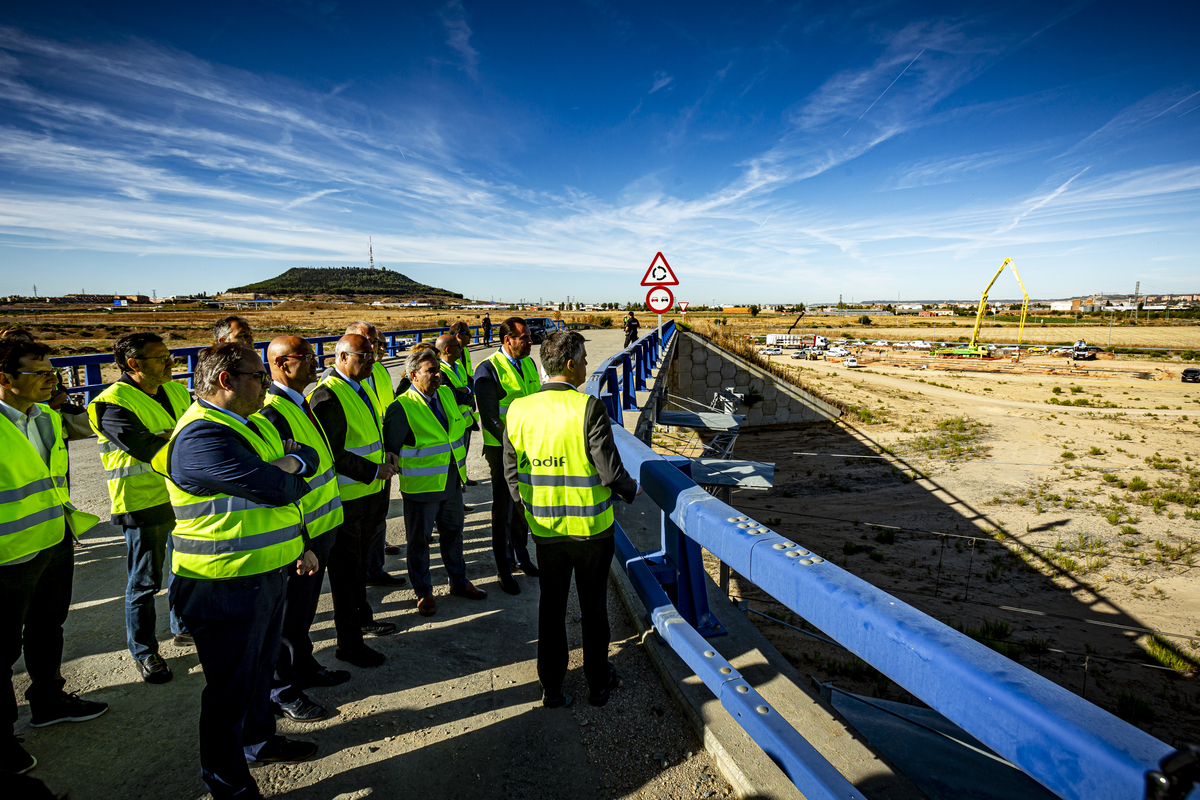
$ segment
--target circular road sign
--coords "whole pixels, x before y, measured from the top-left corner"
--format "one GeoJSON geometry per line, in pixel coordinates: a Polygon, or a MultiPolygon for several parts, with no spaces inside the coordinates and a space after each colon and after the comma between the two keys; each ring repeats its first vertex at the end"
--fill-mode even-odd
{"type": "Polygon", "coordinates": [[[646,296],[646,306],[652,312],[658,314],[663,314],[669,311],[674,303],[674,298],[672,292],[666,286],[655,286],[650,289],[646,296]]]}

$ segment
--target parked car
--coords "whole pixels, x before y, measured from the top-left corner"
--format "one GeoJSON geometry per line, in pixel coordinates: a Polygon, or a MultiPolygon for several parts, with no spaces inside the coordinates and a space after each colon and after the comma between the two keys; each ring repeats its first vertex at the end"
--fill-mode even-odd
{"type": "Polygon", "coordinates": [[[880,347],[886,347],[891,346],[889,342],[885,340],[880,340],[873,343],[873,346],[880,347]]]}
{"type": "Polygon", "coordinates": [[[767,347],[759,350],[759,354],[764,355],[783,355],[783,350],[779,347],[767,347]]]}
{"type": "Polygon", "coordinates": [[[1200,369],[1196,368],[1187,368],[1182,371],[1181,382],[1191,382],[1200,383],[1200,369]]]}
{"type": "Polygon", "coordinates": [[[850,368],[857,368],[859,365],[857,359],[854,357],[847,357],[843,362],[843,366],[850,368]]]}
{"type": "Polygon", "coordinates": [[[1048,348],[1044,346],[1033,346],[1028,349],[1028,355],[1039,355],[1048,353],[1048,348]]]}
{"type": "Polygon", "coordinates": [[[558,325],[554,320],[544,317],[529,317],[524,319],[530,331],[533,344],[541,344],[549,334],[558,329],[558,325]]]}
{"type": "Polygon", "coordinates": [[[827,355],[833,357],[841,357],[850,355],[851,351],[844,347],[834,347],[827,351],[827,355]]]}

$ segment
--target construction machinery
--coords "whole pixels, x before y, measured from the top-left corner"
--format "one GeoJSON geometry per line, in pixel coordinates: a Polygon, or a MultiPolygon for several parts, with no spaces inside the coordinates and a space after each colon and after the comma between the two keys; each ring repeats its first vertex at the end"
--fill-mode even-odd
{"type": "Polygon", "coordinates": [[[806,311],[802,310],[794,323],[790,326],[787,332],[789,334],[791,334],[792,330],[799,324],[801,320],[805,315],[806,311]]]}
{"type": "Polygon", "coordinates": [[[965,347],[941,349],[934,352],[935,355],[957,357],[990,357],[992,353],[989,349],[978,344],[978,338],[983,319],[987,311],[987,304],[988,294],[995,282],[1006,267],[1010,266],[1023,292],[1023,300],[1018,338],[1018,351],[1023,338],[1023,330],[1026,319],[1029,300],[1028,293],[1012,259],[1006,258],[983,291],[978,308],[974,326],[969,344],[965,347]]]}

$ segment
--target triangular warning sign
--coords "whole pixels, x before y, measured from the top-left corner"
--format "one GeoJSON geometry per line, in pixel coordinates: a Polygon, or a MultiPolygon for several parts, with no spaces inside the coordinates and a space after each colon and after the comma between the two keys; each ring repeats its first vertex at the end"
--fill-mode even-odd
{"type": "Polygon", "coordinates": [[[655,256],[653,260],[641,282],[641,286],[670,285],[679,285],[679,282],[665,258],[660,250],[655,256]]]}
{"type": "Polygon", "coordinates": [[[677,304],[681,311],[685,313],[690,303],[687,301],[679,301],[677,304]]]}

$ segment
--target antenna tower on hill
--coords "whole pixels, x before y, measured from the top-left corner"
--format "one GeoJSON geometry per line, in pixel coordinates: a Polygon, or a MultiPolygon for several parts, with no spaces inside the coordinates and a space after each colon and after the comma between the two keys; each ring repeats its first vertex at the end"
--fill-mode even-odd
{"type": "Polygon", "coordinates": [[[373,257],[373,243],[370,236],[369,238],[369,263],[370,269],[374,270],[375,268],[373,257]]]}

